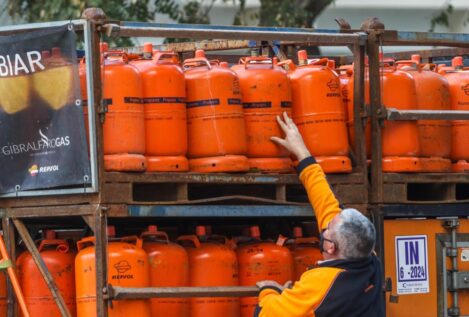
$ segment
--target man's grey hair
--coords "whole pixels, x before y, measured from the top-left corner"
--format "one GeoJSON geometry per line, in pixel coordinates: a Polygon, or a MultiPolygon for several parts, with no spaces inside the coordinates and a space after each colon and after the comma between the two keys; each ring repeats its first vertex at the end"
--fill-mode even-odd
{"type": "Polygon", "coordinates": [[[371,221],[356,209],[349,208],[343,209],[339,216],[339,222],[334,227],[331,236],[337,244],[339,254],[342,259],[353,259],[366,257],[370,255],[374,248],[376,237],[376,232],[374,226],[371,221]]]}

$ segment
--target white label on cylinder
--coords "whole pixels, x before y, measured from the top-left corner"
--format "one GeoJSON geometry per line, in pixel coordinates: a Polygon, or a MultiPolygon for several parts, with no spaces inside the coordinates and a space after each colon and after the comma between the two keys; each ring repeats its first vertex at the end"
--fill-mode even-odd
{"type": "Polygon", "coordinates": [[[465,248],[463,250],[462,248],[461,255],[461,261],[464,262],[469,262],[469,249],[465,248]]]}

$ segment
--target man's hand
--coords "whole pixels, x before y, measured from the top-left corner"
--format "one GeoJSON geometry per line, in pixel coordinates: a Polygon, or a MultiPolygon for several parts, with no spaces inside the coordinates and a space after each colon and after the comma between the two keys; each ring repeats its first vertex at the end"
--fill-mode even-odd
{"type": "Polygon", "coordinates": [[[293,154],[295,155],[298,161],[302,161],[305,158],[311,156],[311,155],[305,144],[301,135],[297,127],[291,118],[290,119],[285,111],[283,114],[283,120],[281,116],[277,116],[278,123],[285,134],[285,139],[273,136],[271,139],[274,143],[278,144],[284,147],[293,154]]]}
{"type": "Polygon", "coordinates": [[[256,283],[256,286],[260,289],[264,287],[273,287],[278,289],[281,291],[282,291],[286,288],[291,288],[293,284],[292,281],[288,281],[283,285],[280,284],[275,281],[271,280],[264,280],[256,283]]]}

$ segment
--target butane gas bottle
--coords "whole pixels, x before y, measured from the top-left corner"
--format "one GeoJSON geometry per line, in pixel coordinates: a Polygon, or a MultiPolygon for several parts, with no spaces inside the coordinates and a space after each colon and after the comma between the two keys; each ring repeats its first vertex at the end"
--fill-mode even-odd
{"type": "MultiPolygon", "coordinates": [[[[241,286],[254,286],[258,281],[265,280],[273,280],[283,285],[288,281],[293,281],[293,261],[291,253],[284,245],[287,239],[279,239],[277,243],[270,241],[261,241],[259,227],[253,225],[250,229],[251,241],[238,246],[237,250],[237,254],[239,265],[239,282],[241,286]]],[[[253,316],[255,308],[258,302],[257,297],[240,297],[241,313],[241,317],[249,317],[253,316]]]]}
{"type": "MultiPolygon", "coordinates": [[[[75,289],[75,273],[74,269],[75,253],[70,251],[68,241],[57,239],[54,231],[50,230],[46,232],[45,237],[39,244],[38,250],[42,258],[53,278],[72,316],[76,316],[75,289]]],[[[60,317],[61,315],[50,290],[45,282],[30,253],[26,250],[17,258],[17,266],[18,278],[30,316],[55,316],[60,317]]]]}
{"type": "Polygon", "coordinates": [[[266,57],[245,57],[240,65],[232,68],[238,75],[240,84],[246,128],[247,138],[247,155],[249,159],[250,168],[256,170],[268,172],[287,172],[292,170],[292,163],[289,157],[289,153],[285,149],[274,143],[269,138],[273,136],[283,137],[279,124],[275,118],[285,112],[291,115],[291,88],[290,81],[285,71],[281,67],[274,65],[273,59],[266,57]]]}
{"type": "Polygon", "coordinates": [[[187,151],[187,136],[186,107],[185,103],[186,95],[185,78],[176,53],[169,51],[153,51],[152,43],[146,43],[144,47],[143,58],[131,62],[139,71],[142,77],[143,99],[145,114],[145,134],[147,166],[147,171],[169,172],[174,171],[186,171],[190,168],[186,156],[187,151]]]}
{"type": "MultiPolygon", "coordinates": [[[[158,231],[156,226],[148,226],[148,230],[142,233],[140,237],[143,241],[143,248],[148,254],[150,269],[150,283],[152,287],[180,287],[189,286],[189,262],[187,252],[182,246],[170,242],[168,236],[165,232],[158,231]]],[[[155,298],[151,300],[151,313],[152,317],[189,317],[189,300],[186,298],[155,298]]]]}
{"type": "Polygon", "coordinates": [[[326,173],[338,173],[351,172],[351,162],[348,156],[349,152],[349,147],[346,123],[346,111],[342,101],[339,76],[331,66],[327,58],[311,61],[308,65],[306,51],[298,51],[299,64],[298,68],[290,61],[279,62],[289,68],[292,88],[292,117],[304,139],[307,147],[326,173]]]}
{"type": "Polygon", "coordinates": [[[103,67],[104,73],[102,77],[103,87],[103,98],[108,110],[103,127],[104,141],[104,155],[105,169],[109,171],[144,171],[146,167],[146,163],[144,155],[145,151],[145,143],[144,110],[142,102],[142,92],[141,77],[137,69],[130,64],[126,53],[119,51],[109,51],[104,53],[103,67]]]}
{"type": "Polygon", "coordinates": [[[291,251],[293,257],[294,267],[294,280],[296,281],[300,279],[302,274],[310,268],[315,266],[317,262],[323,260],[323,256],[319,249],[319,242],[318,238],[314,237],[303,237],[302,227],[294,227],[294,238],[291,243],[288,244],[288,246],[291,251]]]}
{"type": "MultiPolygon", "coordinates": [[[[421,162],[419,158],[419,136],[416,121],[385,121],[382,131],[382,169],[386,172],[417,172],[421,171],[421,162]]],[[[381,59],[381,72],[380,70],[382,93],[381,91],[382,102],[386,107],[401,110],[408,110],[417,109],[417,97],[414,78],[409,74],[397,68],[393,59],[381,59]]],[[[365,132],[366,148],[369,157],[371,153],[371,137],[370,120],[368,123],[365,132]]],[[[365,103],[370,104],[369,100],[370,88],[368,67],[365,70],[365,103]]],[[[354,81],[352,76],[348,83],[348,91],[350,95],[350,99],[353,100],[353,93],[354,81]]],[[[349,104],[349,123],[353,126],[353,109],[349,104]]]]}
{"type": "MultiPolygon", "coordinates": [[[[145,251],[141,247],[143,242],[135,236],[119,238],[115,239],[115,228],[111,226],[108,229],[109,244],[108,245],[108,282],[114,286],[129,287],[150,287],[150,282],[148,257],[145,251]]],[[[87,237],[77,242],[78,253],[75,260],[76,291],[77,317],[85,317],[96,316],[96,278],[95,255],[95,237],[87,237]]],[[[130,316],[151,317],[150,301],[146,300],[123,300],[121,301],[113,301],[112,306],[109,306],[108,311],[110,317],[126,317],[130,316]]]]}
{"type": "MultiPolygon", "coordinates": [[[[436,65],[420,63],[420,55],[413,55],[411,60],[399,61],[396,63],[399,69],[408,73],[412,76],[415,82],[417,97],[417,106],[419,110],[450,110],[451,104],[448,81],[442,76],[435,71],[436,65]]],[[[420,164],[423,172],[447,172],[451,171],[451,162],[449,159],[451,151],[451,129],[450,122],[446,120],[418,120],[417,123],[419,136],[420,152],[420,164]]]]}
{"type": "Polygon", "coordinates": [[[185,60],[183,66],[185,70],[187,104],[188,132],[188,155],[190,159],[190,170],[198,172],[216,172],[247,171],[249,166],[246,154],[247,148],[245,127],[239,81],[236,73],[229,69],[209,62],[202,51],[198,50],[195,58],[185,60]]]}
{"type": "MultiPolygon", "coordinates": [[[[190,286],[238,286],[238,264],[236,254],[224,237],[221,242],[211,238],[207,235],[205,227],[199,225],[196,230],[197,235],[181,236],[177,240],[185,246],[189,256],[190,278],[190,286]]],[[[213,316],[236,317],[240,317],[239,304],[239,299],[235,297],[205,297],[203,298],[191,298],[190,305],[191,317],[204,317],[213,316]]]]}
{"type": "MultiPolygon", "coordinates": [[[[442,69],[440,73],[448,80],[451,98],[451,110],[468,111],[469,109],[469,70],[465,69],[464,70],[462,57],[458,56],[452,59],[452,67],[450,68],[442,69]]],[[[452,168],[454,172],[465,172],[469,171],[469,120],[454,120],[452,123],[452,145],[451,158],[453,162],[452,168]]]]}

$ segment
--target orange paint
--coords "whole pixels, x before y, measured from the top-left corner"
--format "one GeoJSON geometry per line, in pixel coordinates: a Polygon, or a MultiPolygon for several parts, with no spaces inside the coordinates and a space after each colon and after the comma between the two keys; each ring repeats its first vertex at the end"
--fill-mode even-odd
{"type": "Polygon", "coordinates": [[[317,262],[323,260],[322,254],[319,249],[319,242],[318,238],[314,237],[303,237],[302,228],[300,227],[294,227],[294,238],[291,244],[288,245],[293,257],[294,275],[294,281],[300,280],[302,274],[310,268],[315,266],[317,262]]]}
{"type": "Polygon", "coordinates": [[[291,171],[292,166],[289,154],[285,149],[274,143],[269,138],[273,136],[284,137],[282,132],[275,118],[285,112],[291,115],[291,88],[290,81],[286,73],[281,67],[274,65],[273,60],[267,57],[247,57],[242,60],[243,63],[232,67],[239,77],[244,113],[247,137],[247,155],[249,159],[251,169],[255,169],[267,172],[286,172],[291,171]]]}
{"type": "MultiPolygon", "coordinates": [[[[258,281],[265,280],[273,280],[283,285],[288,281],[293,281],[294,276],[293,267],[293,261],[292,256],[289,250],[281,244],[270,241],[261,241],[259,229],[256,225],[250,228],[251,241],[242,245],[238,246],[237,251],[239,266],[239,282],[241,286],[254,286],[258,281]]],[[[258,301],[257,297],[240,297],[241,317],[252,317],[258,301]]]]}
{"type": "MultiPolygon", "coordinates": [[[[196,58],[185,60],[183,66],[185,71],[187,104],[188,132],[188,155],[191,159],[206,158],[206,166],[210,166],[210,158],[214,157],[218,160],[223,160],[225,155],[234,155],[239,156],[239,161],[247,161],[245,154],[247,149],[245,128],[239,80],[235,73],[230,69],[216,65],[212,65],[203,55],[203,51],[198,51],[196,58]]],[[[198,168],[199,164],[191,164],[191,170],[201,172],[198,168]]],[[[246,169],[230,169],[225,171],[246,171],[246,169]]],[[[244,167],[242,163],[231,167],[244,167]]]]}
{"type": "MultiPolygon", "coordinates": [[[[445,70],[441,70],[441,72],[448,81],[451,98],[451,110],[465,111],[469,111],[469,70],[464,70],[461,57],[455,57],[453,60],[453,66],[445,70]]],[[[452,124],[452,145],[451,158],[455,163],[452,170],[459,171],[463,171],[468,169],[469,163],[469,121],[465,120],[456,120],[451,122],[452,124]]]]}
{"type": "MultiPolygon", "coordinates": [[[[118,238],[114,238],[114,227],[108,227],[108,235],[110,241],[108,245],[108,282],[114,286],[127,287],[150,287],[150,282],[148,258],[146,253],[142,248],[142,241],[135,236],[118,238]]],[[[87,237],[77,242],[78,253],[75,260],[76,290],[77,317],[88,317],[97,316],[96,305],[96,280],[95,257],[95,237],[87,237]]],[[[151,317],[150,302],[147,300],[125,300],[121,301],[113,301],[112,306],[109,306],[108,311],[110,317],[126,317],[130,316],[147,317],[151,317]]]]}
{"type": "Polygon", "coordinates": [[[145,117],[145,134],[146,150],[145,155],[149,163],[147,171],[188,171],[188,166],[186,155],[187,151],[187,134],[186,111],[186,91],[184,74],[179,64],[177,54],[173,52],[159,51],[152,52],[151,43],[144,53],[144,58],[130,62],[140,71],[142,79],[142,88],[145,117]]]}
{"type": "MultiPolygon", "coordinates": [[[[197,229],[197,235],[185,236],[178,237],[178,241],[184,245],[188,253],[189,258],[190,278],[190,286],[238,286],[238,264],[235,252],[232,249],[226,239],[221,242],[207,236],[205,227],[199,226],[197,229]]],[[[190,298],[190,305],[191,317],[206,317],[210,316],[239,317],[239,300],[235,297],[204,297],[202,298],[190,298]]]]}
{"type": "MultiPolygon", "coordinates": [[[[76,316],[75,289],[75,272],[74,267],[75,253],[70,251],[68,241],[56,239],[55,231],[46,231],[46,238],[41,241],[39,245],[38,250],[44,262],[56,284],[72,316],[76,316]]],[[[23,292],[30,316],[55,316],[59,317],[61,314],[55,302],[51,292],[44,280],[31,255],[28,251],[24,251],[18,258],[16,263],[17,267],[18,277],[23,292]]]]}
{"type": "MultiPolygon", "coordinates": [[[[189,286],[189,262],[187,253],[185,249],[179,245],[169,242],[169,238],[165,232],[158,231],[156,226],[148,226],[148,230],[142,233],[140,237],[143,241],[143,248],[148,254],[150,269],[150,283],[152,287],[180,287],[189,286]]],[[[186,298],[155,298],[151,300],[151,311],[153,317],[165,317],[169,316],[176,317],[189,317],[189,300],[186,298]]]]}
{"type": "MultiPolygon", "coordinates": [[[[448,82],[445,78],[434,71],[436,69],[435,65],[427,64],[421,64],[417,62],[419,55],[414,55],[414,60],[404,61],[397,61],[398,69],[408,73],[412,76],[415,82],[417,97],[417,106],[418,110],[450,110],[451,106],[451,102],[448,82]]],[[[449,159],[451,151],[451,129],[450,122],[446,120],[418,120],[417,124],[419,136],[420,152],[419,156],[432,159],[440,158],[442,170],[430,170],[433,172],[446,172],[451,170],[451,163],[449,159]]],[[[423,171],[430,172],[422,165],[423,171]]]]}
{"type": "Polygon", "coordinates": [[[342,99],[339,76],[329,65],[328,58],[313,61],[307,65],[306,51],[299,51],[298,56],[300,63],[297,68],[291,61],[278,63],[289,69],[292,88],[292,116],[300,131],[311,154],[323,161],[327,161],[331,157],[339,157],[346,162],[345,169],[339,165],[337,170],[332,170],[328,172],[352,172],[351,163],[348,157],[349,147],[346,123],[346,111],[342,99]]]}
{"type": "MultiPolygon", "coordinates": [[[[442,271],[442,264],[446,263],[447,271],[452,267],[450,259],[445,256],[441,257],[442,252],[443,241],[451,241],[449,232],[442,226],[445,220],[429,219],[415,219],[403,220],[384,220],[384,259],[385,257],[384,269],[385,277],[391,278],[392,282],[392,295],[399,295],[397,303],[390,303],[388,299],[390,293],[386,293],[386,308],[387,316],[412,317],[419,316],[432,317],[443,316],[447,314],[443,310],[443,301],[446,296],[450,307],[452,303],[452,295],[448,292],[444,291],[442,283],[442,275],[447,273],[442,271]],[[427,253],[428,261],[427,270],[429,285],[429,292],[416,294],[397,294],[397,271],[395,239],[400,236],[411,236],[413,235],[425,235],[427,239],[427,253]]],[[[469,248],[460,246],[457,249],[458,271],[469,271],[469,262],[467,256],[469,248]],[[463,251],[467,255],[463,258],[463,251]]],[[[466,289],[459,291],[459,307],[461,316],[469,315],[469,294],[466,289]]],[[[462,240],[464,235],[469,231],[469,221],[466,219],[459,219],[460,226],[457,230],[457,236],[459,241],[466,241],[467,245],[467,238],[462,240]]]]}

